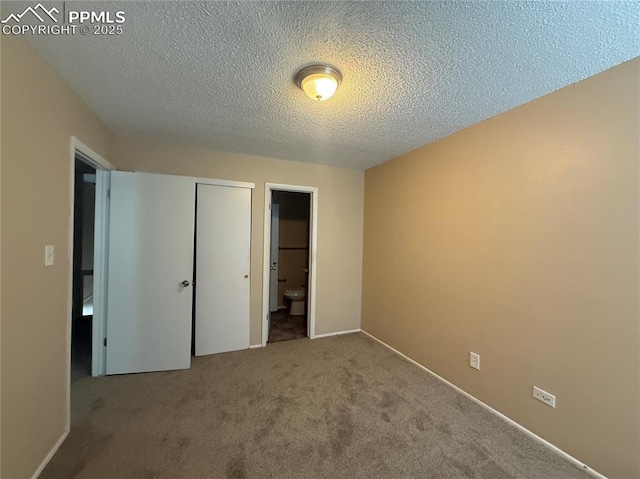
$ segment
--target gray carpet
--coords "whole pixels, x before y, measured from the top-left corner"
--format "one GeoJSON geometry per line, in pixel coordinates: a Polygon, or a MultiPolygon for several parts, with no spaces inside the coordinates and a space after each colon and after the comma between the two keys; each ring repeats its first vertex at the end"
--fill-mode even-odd
{"type": "Polygon", "coordinates": [[[72,385],[72,428],[69,436],[40,477],[45,478],[485,478],[585,478],[585,473],[365,335],[360,333],[323,339],[287,341],[256,349],[193,359],[191,370],[97,378],[83,378],[72,385]]]}

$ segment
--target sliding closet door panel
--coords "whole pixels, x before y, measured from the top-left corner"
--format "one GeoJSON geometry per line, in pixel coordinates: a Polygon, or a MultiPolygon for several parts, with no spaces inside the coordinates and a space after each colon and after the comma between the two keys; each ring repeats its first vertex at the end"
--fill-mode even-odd
{"type": "Polygon", "coordinates": [[[249,295],[251,216],[251,190],[246,188],[205,185],[199,184],[197,188],[196,267],[195,347],[196,356],[249,348],[249,295]]]}
{"type": "Polygon", "coordinates": [[[141,173],[113,172],[111,176],[111,188],[107,316],[107,374],[142,372],[190,368],[191,334],[193,294],[192,288],[195,205],[195,182],[193,178],[141,173]]]}

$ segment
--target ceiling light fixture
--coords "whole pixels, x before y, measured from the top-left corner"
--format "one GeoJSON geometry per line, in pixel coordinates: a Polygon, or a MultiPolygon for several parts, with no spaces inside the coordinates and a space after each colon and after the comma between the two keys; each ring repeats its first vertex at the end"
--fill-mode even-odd
{"type": "Polygon", "coordinates": [[[316,64],[301,69],[297,74],[295,80],[296,84],[306,93],[308,97],[314,100],[323,101],[329,99],[335,92],[342,80],[342,75],[336,68],[325,64],[316,64]]]}

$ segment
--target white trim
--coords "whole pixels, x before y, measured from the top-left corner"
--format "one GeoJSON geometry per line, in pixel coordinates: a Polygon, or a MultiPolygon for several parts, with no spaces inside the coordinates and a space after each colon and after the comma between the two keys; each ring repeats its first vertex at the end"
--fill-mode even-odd
{"type": "MultiPolygon", "coordinates": [[[[65,419],[65,429],[70,430],[71,406],[70,400],[71,377],[71,351],[73,311],[73,273],[74,275],[73,260],[74,226],[75,210],[75,159],[76,155],[75,142],[75,137],[71,137],[70,144],[70,160],[69,167],[70,189],[69,220],[67,242],[68,272],[69,270],[67,285],[67,307],[66,330],[65,334],[66,342],[65,346],[67,358],[65,401],[67,415],[65,419]]],[[[33,476],[36,477],[41,473],[41,469],[33,476]]],[[[46,464],[50,458],[49,456],[43,464],[46,464]]]]}
{"type": "Polygon", "coordinates": [[[531,438],[537,441],[576,466],[580,468],[593,477],[600,479],[607,479],[606,477],[554,445],[503,414],[465,391],[399,351],[366,331],[362,330],[363,333],[378,342],[403,358],[412,363],[474,402],[516,428],[531,438]]]}
{"type": "Polygon", "coordinates": [[[106,349],[104,345],[104,338],[106,338],[106,298],[108,271],[108,256],[109,204],[108,193],[110,189],[110,172],[103,170],[96,170],[95,210],[94,229],[94,260],[93,297],[92,349],[91,372],[93,377],[106,375],[106,349]]]}
{"type": "Polygon", "coordinates": [[[62,444],[67,437],[70,431],[68,423],[65,430],[61,436],[52,448],[44,459],[31,477],[31,479],[37,479],[51,460],[62,444]]]}
{"type": "Polygon", "coordinates": [[[84,160],[91,164],[95,169],[102,170],[115,170],[115,166],[113,165],[89,147],[73,136],[71,138],[71,151],[74,161],[76,151],[86,158],[84,160]]]}
{"type": "Polygon", "coordinates": [[[255,189],[255,183],[249,182],[244,182],[229,180],[214,179],[210,178],[206,178],[197,177],[195,180],[196,184],[203,184],[219,186],[224,186],[242,188],[246,188],[255,189]]]}
{"type": "Polygon", "coordinates": [[[255,349],[265,347],[261,344],[257,344],[255,345],[251,345],[250,344],[249,349],[255,349]]]}
{"type": "Polygon", "coordinates": [[[316,302],[316,281],[318,213],[318,188],[305,186],[271,183],[265,183],[264,209],[263,268],[263,304],[261,320],[262,336],[262,345],[266,346],[268,338],[267,320],[269,313],[270,254],[271,226],[270,203],[273,190],[311,193],[311,213],[309,247],[309,267],[310,271],[308,285],[309,295],[307,307],[308,315],[308,329],[310,338],[314,340],[316,326],[315,322],[316,302]]]}
{"type": "Polygon", "coordinates": [[[361,329],[354,329],[352,330],[348,330],[335,332],[320,334],[315,335],[314,339],[329,337],[348,334],[356,333],[361,332],[361,329]]]}

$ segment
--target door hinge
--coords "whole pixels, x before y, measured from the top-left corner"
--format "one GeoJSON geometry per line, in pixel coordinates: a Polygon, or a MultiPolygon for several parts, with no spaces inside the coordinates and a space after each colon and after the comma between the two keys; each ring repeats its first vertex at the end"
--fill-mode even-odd
{"type": "Polygon", "coordinates": [[[107,347],[107,338],[104,338],[104,347],[107,347]]]}
{"type": "Polygon", "coordinates": [[[111,191],[109,188],[107,191],[107,198],[110,199],[111,197],[111,191]]]}

